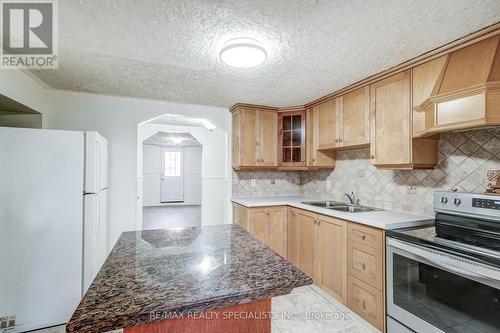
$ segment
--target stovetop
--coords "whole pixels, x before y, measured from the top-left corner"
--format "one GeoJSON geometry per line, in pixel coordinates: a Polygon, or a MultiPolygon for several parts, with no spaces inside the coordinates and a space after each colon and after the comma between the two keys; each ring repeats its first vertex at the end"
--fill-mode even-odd
{"type": "Polygon", "coordinates": [[[436,191],[434,195],[435,222],[431,225],[392,230],[386,233],[390,237],[463,257],[473,261],[480,262],[500,268],[500,197],[481,194],[436,191]]]}
{"type": "Polygon", "coordinates": [[[486,220],[481,221],[463,217],[437,213],[435,223],[431,225],[400,229],[392,230],[387,231],[387,236],[398,239],[418,245],[460,256],[470,260],[494,266],[500,268],[500,223],[486,220]]]}

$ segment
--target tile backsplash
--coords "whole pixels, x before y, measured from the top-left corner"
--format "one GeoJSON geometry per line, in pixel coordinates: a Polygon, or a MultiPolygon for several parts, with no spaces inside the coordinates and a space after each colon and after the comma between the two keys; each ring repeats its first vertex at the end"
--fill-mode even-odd
{"type": "Polygon", "coordinates": [[[442,134],[439,144],[439,165],[433,170],[378,170],[372,166],[369,157],[369,148],[338,151],[335,171],[280,172],[233,172],[233,196],[287,195],[294,194],[303,194],[323,198],[346,201],[345,193],[354,191],[363,205],[425,215],[433,215],[432,204],[434,190],[454,190],[480,193],[485,191],[488,183],[486,176],[487,170],[500,170],[500,127],[480,130],[442,134]],[[251,179],[255,179],[255,187],[251,186],[251,179]],[[331,188],[327,189],[327,181],[330,181],[331,188]],[[415,187],[409,193],[409,186],[415,187]]]}

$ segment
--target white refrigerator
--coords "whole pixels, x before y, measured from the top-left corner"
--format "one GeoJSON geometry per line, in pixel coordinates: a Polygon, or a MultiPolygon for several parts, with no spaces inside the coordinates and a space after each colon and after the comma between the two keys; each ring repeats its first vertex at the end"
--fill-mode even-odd
{"type": "Polygon", "coordinates": [[[0,127],[0,328],[15,325],[9,332],[21,332],[66,323],[102,265],[108,253],[107,245],[108,159],[107,140],[95,132],[84,132],[10,128],[0,127]]]}

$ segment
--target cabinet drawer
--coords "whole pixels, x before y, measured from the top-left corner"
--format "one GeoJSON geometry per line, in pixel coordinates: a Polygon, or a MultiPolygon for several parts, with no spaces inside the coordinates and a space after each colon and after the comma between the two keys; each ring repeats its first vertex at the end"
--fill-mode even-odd
{"type": "Polygon", "coordinates": [[[378,229],[369,227],[354,223],[349,223],[348,228],[348,239],[359,243],[373,248],[378,250],[382,250],[384,246],[384,237],[383,230],[378,229]]]}
{"type": "Polygon", "coordinates": [[[349,276],[348,289],[348,307],[381,331],[384,331],[384,316],[385,318],[384,309],[383,296],[382,292],[351,276],[349,276]]]}
{"type": "Polygon", "coordinates": [[[384,270],[383,253],[370,247],[352,241],[348,241],[348,270],[349,274],[359,279],[380,290],[383,290],[383,272],[384,270]]]}

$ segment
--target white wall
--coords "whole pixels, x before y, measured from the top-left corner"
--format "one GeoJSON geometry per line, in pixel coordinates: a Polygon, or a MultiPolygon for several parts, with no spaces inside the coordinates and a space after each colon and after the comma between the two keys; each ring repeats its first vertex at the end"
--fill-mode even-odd
{"type": "Polygon", "coordinates": [[[161,158],[161,146],[157,145],[143,145],[143,206],[156,206],[161,204],[161,166],[162,165],[161,158]]]}
{"type": "MultiPolygon", "coordinates": [[[[189,133],[202,144],[202,173],[201,177],[202,181],[201,192],[201,220],[202,225],[208,225],[219,224],[228,222],[228,218],[231,214],[230,196],[231,190],[231,183],[229,180],[229,172],[230,150],[228,146],[228,134],[226,130],[218,127],[211,132],[204,127],[178,126],[150,123],[146,123],[138,125],[138,139],[137,144],[138,156],[143,156],[143,141],[153,135],[159,132],[178,133],[189,133]]],[[[140,157],[137,168],[138,184],[142,184],[142,159],[140,157]]],[[[143,194],[139,190],[138,197],[138,207],[142,208],[142,202],[143,194]]],[[[137,216],[138,228],[142,228],[142,213],[141,216],[137,216]]]]}
{"type": "MultiPolygon", "coordinates": [[[[21,103],[43,114],[43,127],[53,129],[79,130],[77,131],[93,130],[98,131],[108,139],[110,154],[110,192],[109,215],[110,225],[108,245],[112,246],[123,231],[136,229],[137,203],[137,176],[138,172],[137,153],[137,124],[168,113],[208,119],[220,129],[230,131],[230,113],[226,108],[172,103],[134,98],[106,96],[57,90],[47,89],[41,84],[23,72],[15,70],[0,71],[0,93],[21,103]]],[[[225,219],[220,219],[212,222],[224,223],[225,219]]],[[[225,196],[228,204],[230,196],[225,196]]]]}
{"type": "MultiPolygon", "coordinates": [[[[143,206],[156,206],[161,205],[161,185],[162,163],[162,146],[150,144],[143,144],[143,206]]],[[[182,149],[183,159],[182,167],[183,169],[183,195],[184,197],[183,204],[190,205],[201,205],[201,183],[202,161],[202,147],[196,146],[164,146],[166,147],[182,149]]]]}
{"type": "Polygon", "coordinates": [[[201,205],[201,196],[202,182],[201,178],[202,174],[202,147],[190,146],[185,146],[184,149],[184,203],[192,205],[201,205]]]}

